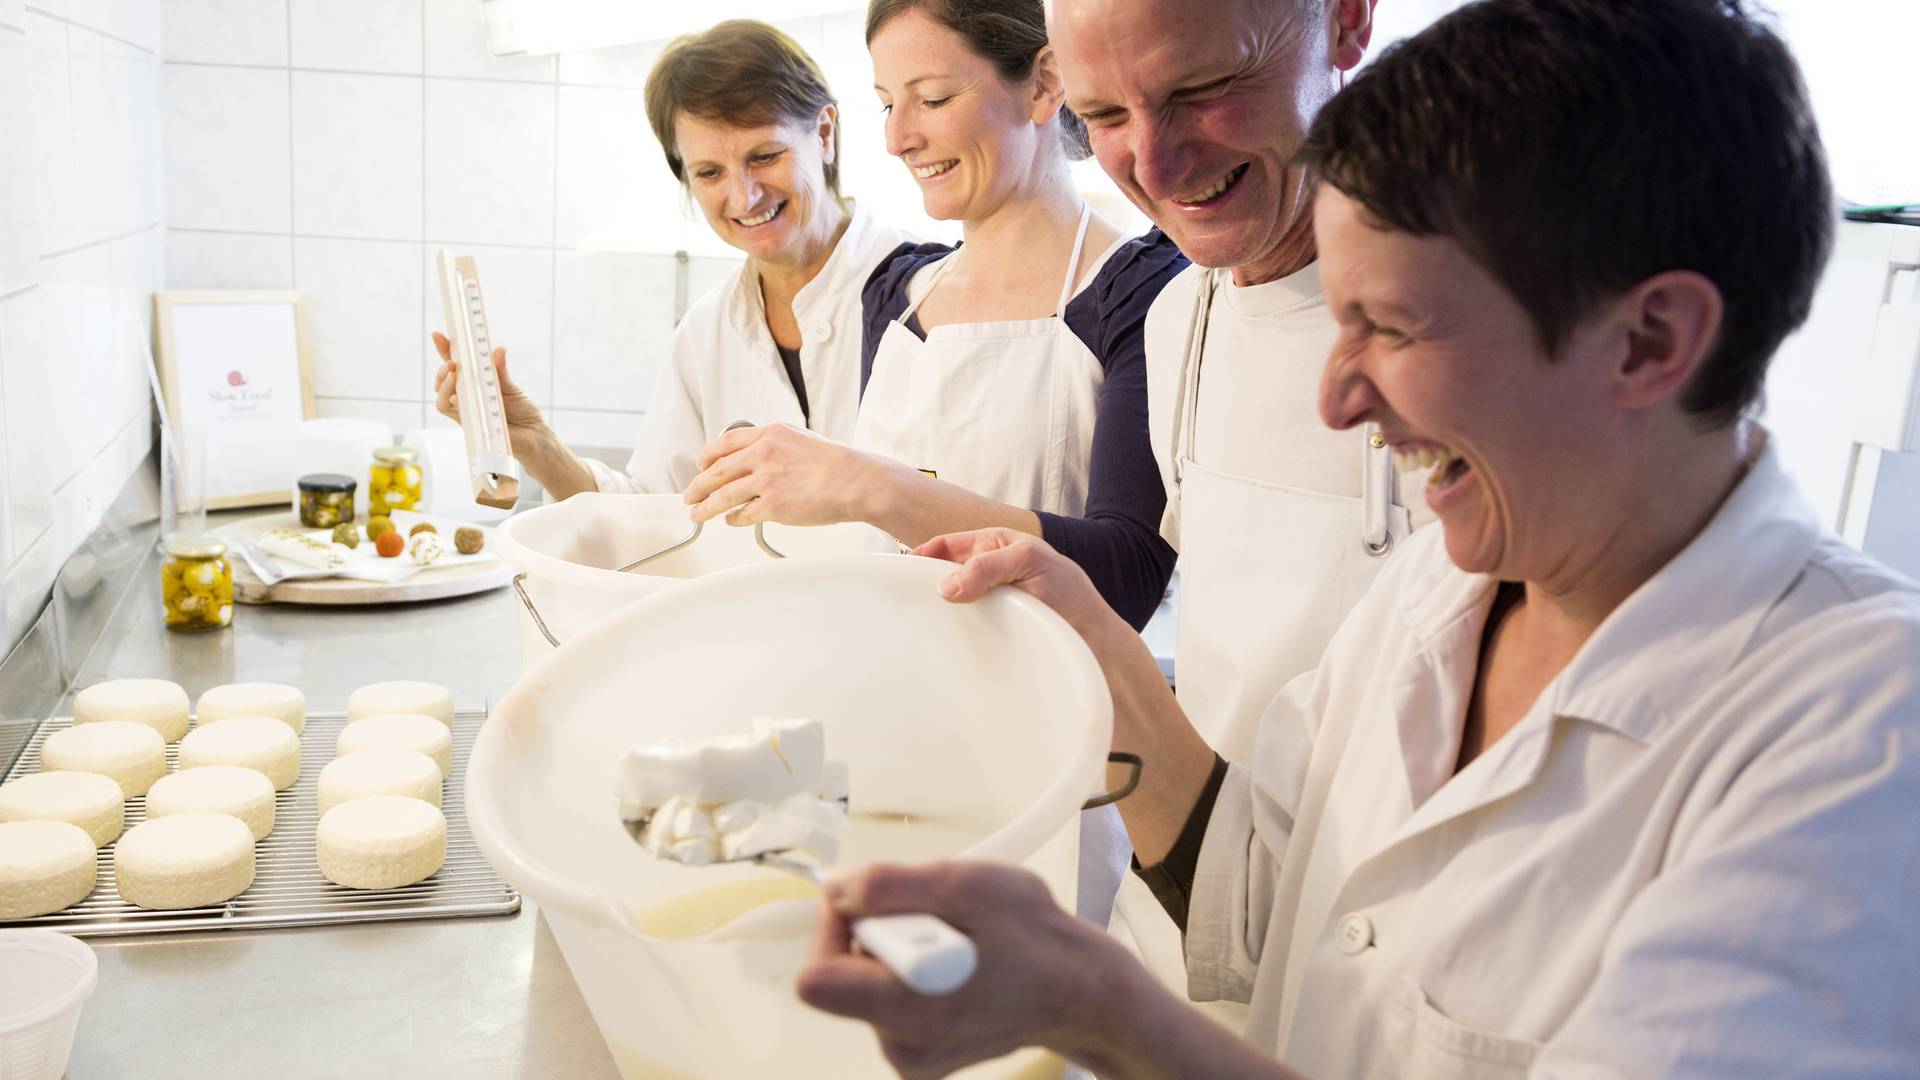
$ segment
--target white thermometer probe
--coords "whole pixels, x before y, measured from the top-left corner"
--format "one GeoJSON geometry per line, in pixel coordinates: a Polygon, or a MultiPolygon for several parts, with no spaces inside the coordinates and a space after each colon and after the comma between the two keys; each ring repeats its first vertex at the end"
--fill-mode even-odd
{"type": "Polygon", "coordinates": [[[460,421],[468,456],[475,501],[487,506],[511,510],[518,498],[519,467],[513,457],[501,390],[491,358],[492,347],[474,259],[470,256],[454,257],[441,248],[437,259],[446,323],[458,380],[456,386],[460,421]]]}

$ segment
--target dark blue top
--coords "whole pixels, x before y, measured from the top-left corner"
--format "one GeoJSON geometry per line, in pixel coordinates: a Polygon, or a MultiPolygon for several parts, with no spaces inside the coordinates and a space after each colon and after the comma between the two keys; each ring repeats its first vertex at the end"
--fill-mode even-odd
{"type": "MultiPolygon", "coordinates": [[[[1171,574],[1176,554],[1158,533],[1166,496],[1149,437],[1144,324],[1148,310],[1161,289],[1188,264],[1173,242],[1157,229],[1123,243],[1104,264],[1092,282],[1069,300],[1063,317],[1068,328],[1102,364],[1104,377],[1099,393],[1091,453],[1088,500],[1084,517],[1070,517],[1038,511],[1045,541],[1083,567],[1107,603],[1137,629],[1144,627],[1158,606],[1171,574]]],[[[867,383],[883,333],[908,306],[907,286],[916,271],[955,250],[947,245],[903,244],[876,268],[863,290],[862,393],[867,383]]],[[[916,317],[906,326],[924,339],[916,317]]]]}

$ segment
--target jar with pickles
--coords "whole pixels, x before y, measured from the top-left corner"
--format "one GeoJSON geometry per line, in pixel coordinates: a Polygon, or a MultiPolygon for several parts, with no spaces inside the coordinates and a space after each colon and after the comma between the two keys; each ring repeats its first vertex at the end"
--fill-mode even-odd
{"type": "Polygon", "coordinates": [[[395,509],[416,510],[422,498],[423,476],[417,449],[401,446],[377,447],[373,452],[368,495],[370,516],[382,516],[395,509]]]}
{"type": "Polygon", "coordinates": [[[193,631],[222,629],[231,625],[234,597],[231,566],[226,557],[226,545],[219,540],[209,536],[175,536],[164,542],[160,573],[165,625],[170,630],[193,631]]]}
{"type": "Polygon", "coordinates": [[[343,523],[352,523],[355,519],[355,491],[358,485],[351,477],[339,474],[310,474],[298,480],[299,516],[302,524],[309,529],[331,529],[343,523]]]}

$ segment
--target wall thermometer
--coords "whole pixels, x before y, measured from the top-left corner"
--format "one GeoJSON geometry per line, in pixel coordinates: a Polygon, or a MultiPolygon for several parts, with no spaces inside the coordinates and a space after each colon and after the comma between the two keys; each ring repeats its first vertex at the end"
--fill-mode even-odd
{"type": "Polygon", "coordinates": [[[520,471],[512,453],[501,389],[491,358],[492,347],[475,262],[471,256],[454,257],[441,248],[437,260],[447,328],[457,372],[456,394],[476,503],[511,510],[517,500],[520,471]]]}

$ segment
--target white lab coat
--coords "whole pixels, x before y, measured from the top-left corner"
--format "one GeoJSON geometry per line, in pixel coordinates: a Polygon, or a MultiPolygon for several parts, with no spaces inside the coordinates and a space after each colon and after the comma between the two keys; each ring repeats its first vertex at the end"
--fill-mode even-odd
{"type": "Polygon", "coordinates": [[[658,373],[628,467],[623,473],[591,460],[586,462],[601,492],[679,493],[693,480],[698,451],[738,419],[760,424],[779,422],[807,428],[841,443],[851,439],[860,396],[861,291],[872,271],[906,238],[855,204],[847,227],[821,272],[797,293],[792,305],[803,336],[800,361],[812,419],[804,419],[766,321],[758,278],[749,262],[735,279],[709,292],[689,308],[674,335],[670,355],[658,373]]]}
{"type": "Polygon", "coordinates": [[[1456,775],[1452,773],[1495,582],[1451,566],[1438,529],[1418,533],[1337,633],[1319,668],[1289,683],[1262,718],[1252,770],[1232,766],[1209,822],[1191,902],[1186,953],[1192,995],[1251,1001],[1249,1037],[1311,1078],[1914,1076],[1920,1055],[1920,589],[1824,533],[1769,449],[1697,539],[1613,612],[1516,727],[1456,775]]]}

